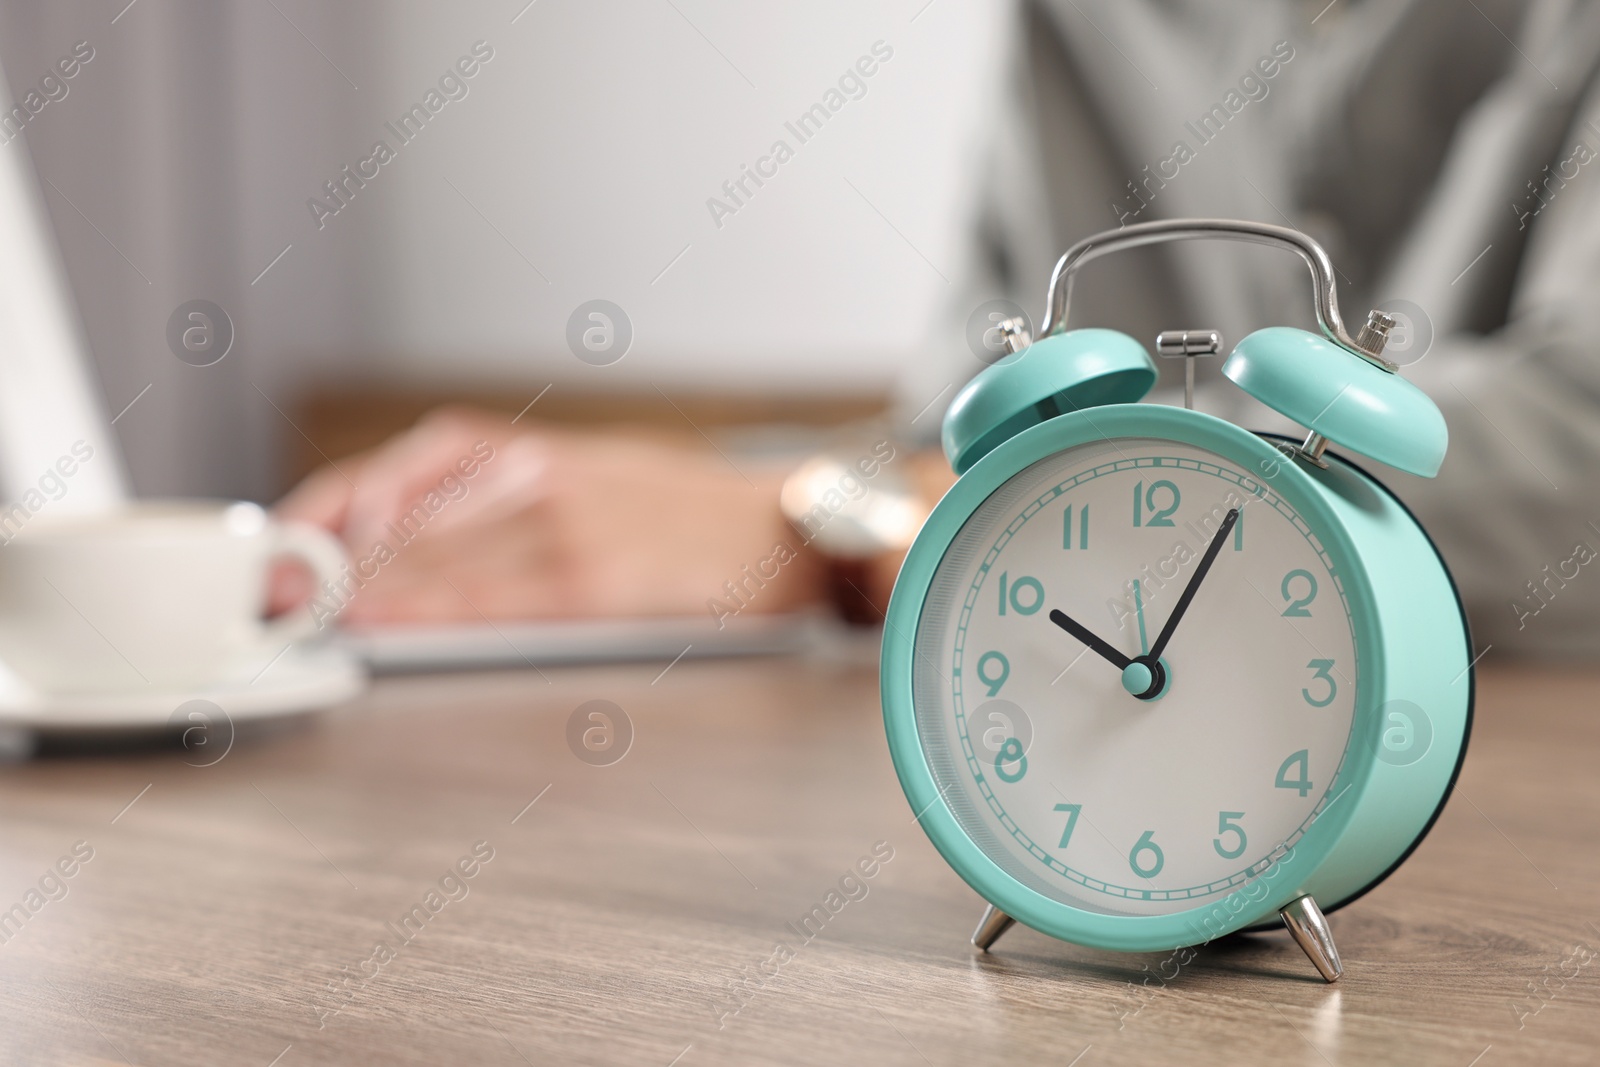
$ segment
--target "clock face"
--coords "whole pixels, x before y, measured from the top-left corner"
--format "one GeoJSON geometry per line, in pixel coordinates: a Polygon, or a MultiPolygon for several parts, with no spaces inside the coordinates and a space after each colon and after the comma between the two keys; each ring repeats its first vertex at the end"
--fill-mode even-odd
{"type": "Polygon", "coordinates": [[[1262,877],[1340,794],[1334,791],[1353,731],[1359,676],[1351,611],[1341,576],[1316,530],[1273,489],[1273,478],[1197,447],[1163,439],[1119,438],[1063,451],[1022,470],[987,498],[963,525],[942,558],[925,598],[914,640],[913,690],[918,737],[937,786],[966,836],[1013,878],[1051,899],[1091,912],[1148,917],[1202,908],[1262,877]],[[1213,546],[1212,560],[1162,647],[1159,638],[1213,546]]]}

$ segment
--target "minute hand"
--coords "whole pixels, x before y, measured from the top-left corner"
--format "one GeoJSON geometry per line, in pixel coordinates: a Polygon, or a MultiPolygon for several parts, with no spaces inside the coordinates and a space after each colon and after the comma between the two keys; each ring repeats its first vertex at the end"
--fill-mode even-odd
{"type": "Polygon", "coordinates": [[[1149,659],[1158,660],[1219,552],[1224,540],[1239,518],[1240,510],[1236,507],[1227,513],[1197,567],[1196,571],[1183,591],[1166,623],[1148,654],[1149,659]]]}

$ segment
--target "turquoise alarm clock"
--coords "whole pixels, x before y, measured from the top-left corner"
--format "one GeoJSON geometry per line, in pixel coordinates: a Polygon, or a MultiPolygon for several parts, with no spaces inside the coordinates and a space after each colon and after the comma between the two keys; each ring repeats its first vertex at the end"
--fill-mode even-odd
{"type": "Polygon", "coordinates": [[[985,952],[1014,921],[1075,944],[1122,951],[1169,950],[1283,922],[1328,982],[1343,971],[1324,913],[1353,901],[1392,873],[1427,833],[1450,792],[1470,735],[1474,685],[1470,637],[1454,582],[1428,535],[1392,492],[1329,444],[1419,476],[1435,475],[1447,449],[1442,414],[1382,356],[1393,318],[1374,311],[1354,338],[1340,319],[1332,264],[1317,242],[1290,228],[1225,220],[1177,220],[1129,226],[1080,241],[1055,266],[1039,340],[1015,322],[1003,325],[1013,355],[983,371],[956,396],[943,422],[943,449],[960,478],[927,519],[901,569],[886,620],[881,665],[882,702],[893,763],[913,810],[942,857],[990,904],[972,940],[985,952]],[[1230,381],[1308,430],[1303,443],[1252,433],[1192,408],[1192,359],[1221,347],[1215,331],[1163,332],[1157,350],[1190,361],[1185,407],[1139,403],[1158,377],[1150,354],[1130,336],[1104,329],[1066,329],[1073,274],[1097,256],[1145,244],[1199,238],[1239,239],[1291,249],[1310,265],[1321,336],[1285,326],[1259,330],[1237,343],[1221,369],[1230,381]]]}

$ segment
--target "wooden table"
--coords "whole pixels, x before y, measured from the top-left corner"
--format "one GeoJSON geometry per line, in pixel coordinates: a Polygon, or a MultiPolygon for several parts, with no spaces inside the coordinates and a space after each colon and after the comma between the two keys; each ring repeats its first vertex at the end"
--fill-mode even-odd
{"type": "Polygon", "coordinates": [[[0,772],[0,909],[47,881],[41,905],[0,948],[0,1057],[5,1063],[268,1064],[674,1064],[1251,1063],[1577,1064],[1600,1061],[1600,740],[1600,673],[1492,670],[1482,677],[1478,728],[1457,795],[1412,861],[1378,890],[1332,920],[1348,974],[1327,987],[1284,935],[1242,938],[1206,948],[1170,982],[1157,977],[1163,958],[1083,950],[1018,927],[984,958],[966,944],[981,907],[916,827],[890,768],[869,667],[773,660],[576,670],[387,679],[355,705],[238,741],[222,760],[176,748],[46,757],[0,772]],[[616,702],[635,726],[631,750],[609,767],[582,763],[566,744],[568,716],[591,698],[616,702]],[[791,930],[876,843],[892,855],[809,943],[791,930]],[[471,879],[440,880],[465,856],[471,879]],[[64,856],[73,877],[45,877],[64,856]]]}

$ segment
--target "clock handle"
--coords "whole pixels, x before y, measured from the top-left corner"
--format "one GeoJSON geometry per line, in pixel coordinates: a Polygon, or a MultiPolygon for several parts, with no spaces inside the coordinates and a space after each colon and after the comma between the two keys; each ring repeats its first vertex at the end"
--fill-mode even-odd
{"type": "Polygon", "coordinates": [[[1365,326],[1351,338],[1339,313],[1333,264],[1324,249],[1314,239],[1292,228],[1249,221],[1217,219],[1178,219],[1134,224],[1088,237],[1069,248],[1054,267],[1047,295],[1047,306],[1040,337],[1048,337],[1066,330],[1073,277],[1080,266],[1104,254],[1153,244],[1196,239],[1236,240],[1286,248],[1299,254],[1311,270],[1316,313],[1321,330],[1331,341],[1391,373],[1398,367],[1381,356],[1396,319],[1380,311],[1370,312],[1365,326]]]}

